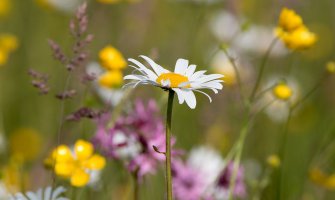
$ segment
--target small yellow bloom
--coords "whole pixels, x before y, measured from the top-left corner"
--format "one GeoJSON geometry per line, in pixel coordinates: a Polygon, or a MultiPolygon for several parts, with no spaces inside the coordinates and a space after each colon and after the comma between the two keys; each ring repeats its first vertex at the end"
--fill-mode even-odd
{"type": "Polygon", "coordinates": [[[0,48],[0,67],[4,65],[8,62],[8,53],[4,50],[0,48]]]}
{"type": "Polygon", "coordinates": [[[19,44],[18,45],[18,41],[17,37],[11,34],[0,34],[0,48],[8,52],[9,53],[10,53],[17,49],[19,44]]]}
{"type": "Polygon", "coordinates": [[[0,0],[0,17],[4,17],[8,15],[11,9],[11,0],[0,0]]]}
{"type": "Polygon", "coordinates": [[[10,147],[10,151],[12,155],[24,161],[31,161],[37,158],[40,152],[42,144],[42,139],[40,135],[36,130],[27,128],[22,128],[17,130],[13,133],[9,139],[10,147]]]}
{"type": "Polygon", "coordinates": [[[335,72],[335,62],[331,61],[326,64],[326,69],[328,73],[334,74],[335,72]]]}
{"type": "Polygon", "coordinates": [[[52,165],[55,172],[58,176],[65,178],[70,180],[71,185],[76,187],[80,187],[84,186],[89,182],[90,178],[89,171],[92,170],[100,170],[104,168],[106,163],[105,158],[97,154],[92,154],[94,153],[94,149],[93,145],[89,142],[83,140],[79,140],[75,142],[73,153],[67,145],[61,145],[54,150],[52,154],[52,162],[47,158],[47,164],[53,163],[52,165]]]}
{"type": "Polygon", "coordinates": [[[335,174],[333,174],[328,177],[327,178],[326,183],[325,181],[325,185],[328,189],[335,190],[335,174]]]}
{"type": "Polygon", "coordinates": [[[71,184],[72,185],[78,187],[82,187],[84,186],[89,182],[90,178],[89,174],[84,171],[83,169],[79,168],[77,168],[73,173],[73,175],[72,175],[70,180],[71,184]]]}
{"type": "Polygon", "coordinates": [[[279,167],[281,162],[279,157],[276,155],[270,155],[267,159],[267,164],[273,168],[277,168],[279,167]]]}
{"type": "Polygon", "coordinates": [[[73,160],[72,153],[70,149],[70,148],[65,145],[61,145],[55,149],[52,154],[54,160],[55,159],[56,161],[63,162],[68,162],[73,160]]]}
{"type": "Polygon", "coordinates": [[[310,170],[309,173],[309,177],[311,180],[312,181],[318,184],[322,184],[324,183],[326,179],[326,175],[318,168],[314,168],[310,170]]]}
{"type": "Polygon", "coordinates": [[[94,149],[93,145],[90,143],[83,140],[78,140],[75,144],[74,148],[75,154],[78,160],[85,160],[91,157],[93,153],[94,149]]]}
{"type": "Polygon", "coordinates": [[[290,33],[283,33],[280,38],[289,49],[296,50],[301,50],[309,48],[315,44],[317,40],[317,36],[313,33],[308,30],[305,26],[303,26],[290,33]]]}
{"type": "Polygon", "coordinates": [[[314,168],[310,170],[309,175],[310,180],[316,184],[330,190],[335,190],[335,174],[333,174],[329,176],[322,171],[318,168],[314,168]]]}
{"type": "Polygon", "coordinates": [[[274,87],[272,91],[275,97],[282,100],[288,100],[292,95],[293,93],[292,89],[286,84],[284,83],[280,83],[278,84],[274,87]]]}
{"type": "Polygon", "coordinates": [[[287,8],[283,8],[280,14],[279,19],[279,27],[280,27],[285,31],[289,32],[293,31],[303,25],[303,21],[301,17],[297,14],[296,15],[295,11],[287,8]]]}
{"type": "Polygon", "coordinates": [[[127,63],[120,51],[119,51],[115,48],[111,46],[108,46],[104,48],[99,52],[99,58],[102,66],[106,68],[108,70],[119,70],[124,69],[127,65],[127,63]]]}
{"type": "Polygon", "coordinates": [[[98,80],[100,85],[104,87],[113,88],[121,86],[123,83],[123,75],[121,71],[119,70],[111,70],[113,71],[108,71],[101,75],[98,80]]]}
{"type": "MultiPolygon", "coordinates": [[[[10,156],[6,165],[2,166],[0,170],[0,177],[1,181],[5,186],[7,190],[11,193],[15,193],[20,191],[20,187],[22,190],[22,187],[26,188],[29,186],[30,180],[30,176],[26,169],[23,167],[21,162],[17,162],[17,158],[15,158],[12,156],[10,156]]],[[[1,197],[0,195],[0,199],[2,199],[1,197]]]]}

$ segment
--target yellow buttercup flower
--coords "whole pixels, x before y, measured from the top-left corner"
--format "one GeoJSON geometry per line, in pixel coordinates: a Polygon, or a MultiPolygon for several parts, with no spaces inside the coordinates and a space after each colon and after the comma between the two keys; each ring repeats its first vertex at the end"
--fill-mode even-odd
{"type": "Polygon", "coordinates": [[[8,53],[4,50],[0,48],[0,67],[6,64],[8,60],[8,53]]]}
{"type": "Polygon", "coordinates": [[[316,43],[318,37],[305,26],[301,17],[295,13],[295,11],[285,8],[283,8],[281,13],[279,19],[278,27],[275,29],[275,33],[278,38],[286,45],[286,47],[292,50],[301,50],[306,49],[312,46],[316,43]]]}
{"type": "Polygon", "coordinates": [[[282,34],[281,39],[287,47],[288,48],[294,50],[301,50],[306,49],[312,46],[316,43],[317,39],[317,36],[313,33],[308,30],[305,26],[303,26],[290,33],[286,33],[282,34]]]}
{"type": "Polygon", "coordinates": [[[11,0],[0,0],[0,17],[3,17],[8,15],[11,9],[11,0]]]}
{"type": "Polygon", "coordinates": [[[331,61],[326,64],[326,69],[328,73],[334,74],[335,72],[335,62],[331,61]]]}
{"type": "Polygon", "coordinates": [[[119,70],[111,70],[106,72],[99,77],[98,81],[101,86],[109,88],[113,88],[121,86],[123,83],[123,75],[121,71],[119,70]]]}
{"type": "Polygon", "coordinates": [[[293,92],[292,90],[287,84],[283,83],[280,83],[278,84],[274,87],[272,91],[275,97],[281,100],[287,100],[292,96],[293,92]]]}
{"type": "Polygon", "coordinates": [[[18,41],[17,37],[11,34],[0,34],[0,48],[8,52],[9,53],[10,53],[17,49],[19,44],[18,45],[18,41]]]}
{"type": "Polygon", "coordinates": [[[115,48],[109,45],[101,50],[99,53],[99,58],[102,66],[106,68],[108,70],[119,70],[124,69],[127,65],[127,63],[122,54],[122,53],[115,48]]]}
{"type": "Polygon", "coordinates": [[[9,142],[11,155],[23,161],[31,161],[37,158],[40,153],[41,148],[42,144],[42,139],[40,135],[36,130],[28,128],[21,128],[12,133],[9,139],[9,142]]]}
{"type": "Polygon", "coordinates": [[[6,187],[11,193],[18,192],[22,186],[27,187],[29,182],[29,173],[28,173],[24,170],[22,170],[22,163],[17,162],[17,159],[13,157],[10,157],[8,163],[0,170],[1,178],[6,187]]]}
{"type": "Polygon", "coordinates": [[[276,155],[270,155],[267,159],[267,164],[273,168],[277,168],[279,167],[281,162],[279,157],[276,155]]]}
{"type": "Polygon", "coordinates": [[[105,158],[97,154],[92,154],[94,153],[94,149],[93,145],[89,142],[82,140],[77,140],[74,146],[73,153],[68,146],[64,145],[58,146],[52,153],[51,158],[47,159],[47,164],[54,166],[54,170],[57,175],[64,178],[69,179],[71,184],[76,187],[82,187],[86,185],[90,180],[90,176],[89,171],[92,170],[99,170],[103,169],[106,163],[105,158]]]}
{"type": "Polygon", "coordinates": [[[298,28],[303,25],[303,22],[302,17],[295,13],[295,11],[287,8],[283,8],[280,14],[279,18],[279,22],[278,26],[284,30],[285,31],[289,32],[294,30],[297,28],[298,28]]]}
{"type": "Polygon", "coordinates": [[[329,176],[322,171],[318,168],[314,168],[310,170],[309,175],[310,180],[316,184],[321,186],[327,189],[331,190],[335,190],[335,174],[333,174],[329,176]]]}

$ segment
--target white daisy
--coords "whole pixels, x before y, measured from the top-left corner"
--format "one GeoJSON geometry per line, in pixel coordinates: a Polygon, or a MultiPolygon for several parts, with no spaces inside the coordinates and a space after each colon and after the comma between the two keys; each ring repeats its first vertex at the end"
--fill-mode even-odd
{"type": "Polygon", "coordinates": [[[52,192],[52,187],[48,186],[50,187],[44,188],[46,189],[41,188],[35,192],[31,192],[31,191],[24,193],[26,194],[19,193],[15,194],[15,195],[10,197],[9,200],[70,200],[67,198],[61,197],[62,193],[63,193],[67,190],[63,187],[58,187],[54,190],[52,192]]]}
{"type": "Polygon", "coordinates": [[[153,70],[149,69],[142,63],[132,58],[127,60],[135,65],[128,65],[133,68],[141,74],[136,74],[128,75],[123,78],[126,80],[134,80],[124,86],[133,86],[135,87],[140,84],[150,84],[155,86],[160,87],[166,90],[171,90],[175,91],[178,97],[179,103],[181,104],[185,101],[190,108],[193,109],[196,107],[196,99],[193,91],[199,92],[205,95],[211,100],[210,96],[201,90],[204,89],[210,89],[216,93],[222,89],[223,75],[221,74],[215,74],[205,75],[206,70],[196,71],[196,65],[189,65],[189,61],[184,59],[178,59],[176,63],[174,73],[162,67],[156,63],[151,59],[147,57],[142,55],[140,57],[147,61],[153,70]]]}

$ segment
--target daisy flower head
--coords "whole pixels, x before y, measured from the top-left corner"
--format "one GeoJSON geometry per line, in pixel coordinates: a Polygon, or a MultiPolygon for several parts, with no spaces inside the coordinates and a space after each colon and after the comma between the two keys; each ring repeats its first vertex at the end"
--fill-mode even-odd
{"type": "Polygon", "coordinates": [[[134,80],[131,82],[126,84],[125,86],[131,86],[135,87],[141,84],[145,85],[150,84],[161,88],[165,90],[172,90],[177,94],[178,98],[180,104],[186,102],[188,106],[193,110],[196,106],[196,100],[194,92],[198,92],[206,95],[211,102],[211,97],[206,93],[201,90],[205,89],[209,89],[216,93],[222,89],[223,75],[221,74],[212,74],[206,75],[206,70],[196,71],[196,65],[189,65],[189,61],[184,59],[178,59],[175,66],[175,70],[172,72],[164,68],[158,64],[148,57],[142,55],[140,57],[147,61],[150,66],[152,70],[148,68],[140,62],[132,58],[128,59],[132,64],[128,65],[134,69],[141,74],[134,74],[128,75],[123,78],[126,80],[134,80]]]}
{"type": "Polygon", "coordinates": [[[62,195],[66,190],[64,187],[60,186],[56,188],[53,191],[52,187],[49,186],[44,189],[42,188],[39,189],[35,192],[31,192],[31,191],[24,193],[26,194],[19,193],[15,194],[15,195],[10,197],[9,200],[69,200],[68,198],[62,197],[62,195]]]}

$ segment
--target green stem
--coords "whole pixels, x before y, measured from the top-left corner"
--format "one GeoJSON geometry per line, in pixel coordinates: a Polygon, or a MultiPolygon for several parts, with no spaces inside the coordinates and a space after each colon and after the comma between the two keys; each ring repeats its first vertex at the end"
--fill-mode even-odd
{"type": "Polygon", "coordinates": [[[250,119],[248,117],[248,119],[244,124],[242,129],[241,130],[240,136],[237,142],[237,151],[236,156],[234,160],[233,173],[232,177],[230,181],[229,194],[229,200],[233,199],[233,195],[236,183],[236,181],[238,170],[240,163],[242,152],[243,152],[244,142],[248,132],[250,123],[250,119]]]}
{"type": "Polygon", "coordinates": [[[323,82],[323,81],[327,76],[327,74],[323,75],[310,91],[306,93],[303,97],[294,104],[291,106],[291,110],[295,110],[298,106],[308,99],[320,86],[323,82]]]}
{"type": "Polygon", "coordinates": [[[280,200],[282,196],[281,193],[283,192],[283,188],[284,176],[285,152],[287,141],[288,133],[288,129],[292,114],[293,109],[291,108],[290,108],[286,123],[285,123],[283,135],[281,141],[281,143],[279,147],[279,156],[281,159],[281,167],[278,172],[278,179],[279,185],[277,188],[278,190],[277,195],[277,199],[280,200]]]}
{"type": "Polygon", "coordinates": [[[133,174],[132,172],[133,182],[133,189],[134,193],[133,196],[134,200],[139,200],[139,189],[138,174],[138,170],[136,170],[133,174]]]}
{"type": "Polygon", "coordinates": [[[260,69],[259,69],[257,77],[256,82],[252,91],[250,98],[250,102],[253,102],[254,99],[257,91],[259,87],[260,83],[264,73],[266,64],[268,60],[270,54],[277,41],[277,38],[274,38],[266,52],[261,62],[260,69]]]}
{"type": "Polygon", "coordinates": [[[171,200],[173,199],[172,186],[171,166],[171,128],[172,110],[173,106],[174,92],[173,90],[169,90],[168,102],[167,109],[166,128],[166,151],[165,156],[166,154],[166,182],[167,196],[167,200],[171,200]]]}
{"type": "Polygon", "coordinates": [[[249,104],[245,99],[243,91],[243,89],[241,77],[237,66],[235,60],[232,56],[230,56],[226,48],[222,46],[220,48],[224,53],[228,59],[230,63],[233,67],[234,71],[236,75],[237,83],[241,99],[245,106],[247,107],[249,104]]]}

